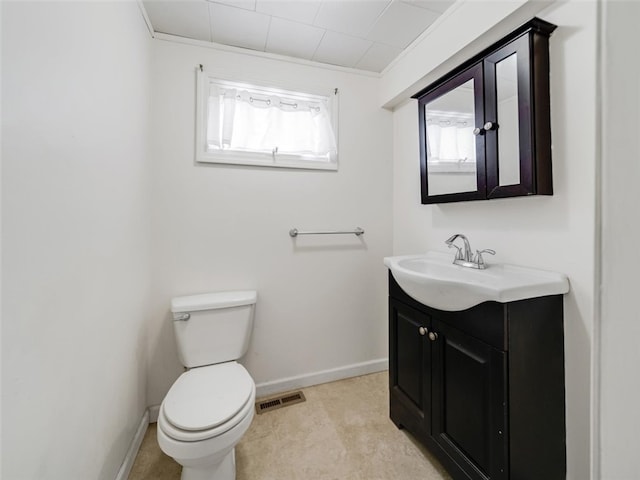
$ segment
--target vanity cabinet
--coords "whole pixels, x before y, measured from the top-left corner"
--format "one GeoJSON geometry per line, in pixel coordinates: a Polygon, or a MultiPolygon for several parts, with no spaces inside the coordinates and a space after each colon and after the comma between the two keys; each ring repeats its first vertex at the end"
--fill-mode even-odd
{"type": "Polygon", "coordinates": [[[390,418],[398,427],[405,428],[428,448],[439,459],[455,480],[560,480],[565,478],[565,423],[562,294],[507,303],[485,302],[466,310],[457,312],[440,311],[421,304],[407,295],[389,273],[390,418]]]}
{"type": "Polygon", "coordinates": [[[419,108],[421,179],[422,203],[427,204],[553,193],[551,155],[549,74],[549,37],[556,27],[549,23],[535,18],[416,94],[419,108]]]}

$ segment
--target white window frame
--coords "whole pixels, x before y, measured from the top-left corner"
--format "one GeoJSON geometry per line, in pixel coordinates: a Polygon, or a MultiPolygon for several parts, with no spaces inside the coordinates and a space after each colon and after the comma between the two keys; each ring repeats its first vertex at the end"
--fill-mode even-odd
{"type": "Polygon", "coordinates": [[[222,86],[245,89],[273,95],[281,95],[290,98],[298,98],[308,101],[317,101],[324,102],[329,114],[335,138],[336,146],[338,146],[338,88],[324,94],[312,93],[257,85],[250,83],[227,80],[199,68],[197,72],[196,115],[196,142],[195,161],[202,163],[210,163],[292,168],[322,170],[338,170],[338,151],[326,158],[315,157],[311,155],[285,154],[276,152],[228,150],[209,149],[207,142],[208,106],[209,87],[212,82],[222,86]]]}

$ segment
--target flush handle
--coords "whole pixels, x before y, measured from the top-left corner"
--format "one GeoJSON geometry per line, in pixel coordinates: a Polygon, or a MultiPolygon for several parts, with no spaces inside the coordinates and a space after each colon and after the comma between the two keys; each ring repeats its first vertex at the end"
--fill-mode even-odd
{"type": "Polygon", "coordinates": [[[174,313],[173,316],[174,321],[186,321],[190,319],[190,313],[174,313]]]}
{"type": "Polygon", "coordinates": [[[428,332],[428,331],[425,327],[421,326],[420,326],[418,330],[419,330],[420,335],[423,336],[427,334],[428,332]]]}

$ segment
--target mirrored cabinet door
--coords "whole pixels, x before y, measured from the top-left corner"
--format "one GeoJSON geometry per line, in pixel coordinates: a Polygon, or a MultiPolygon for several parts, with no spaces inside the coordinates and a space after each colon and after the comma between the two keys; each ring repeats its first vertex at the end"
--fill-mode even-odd
{"type": "Polygon", "coordinates": [[[486,155],[493,160],[487,163],[487,198],[519,196],[538,194],[552,194],[551,173],[551,151],[549,117],[548,66],[543,79],[537,79],[538,85],[531,84],[532,70],[537,67],[531,60],[533,55],[540,57],[543,53],[529,51],[529,36],[521,36],[484,59],[484,71],[486,90],[485,121],[492,126],[485,129],[486,155]],[[548,83],[543,87],[544,77],[548,83]]]}
{"type": "Polygon", "coordinates": [[[484,198],[486,193],[486,180],[484,156],[484,136],[479,134],[479,128],[483,123],[483,79],[482,64],[477,64],[449,80],[419,100],[422,197],[423,203],[436,203],[484,198]]]}

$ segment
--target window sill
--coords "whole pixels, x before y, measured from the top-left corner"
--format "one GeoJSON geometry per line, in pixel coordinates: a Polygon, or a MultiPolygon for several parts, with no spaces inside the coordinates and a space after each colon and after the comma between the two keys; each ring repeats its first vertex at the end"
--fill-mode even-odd
{"type": "Polygon", "coordinates": [[[196,160],[199,163],[205,163],[254,166],[312,170],[321,170],[338,171],[338,161],[311,160],[303,159],[289,159],[276,156],[275,160],[272,155],[255,153],[257,154],[238,152],[227,152],[223,154],[209,153],[198,154],[196,160]]]}

